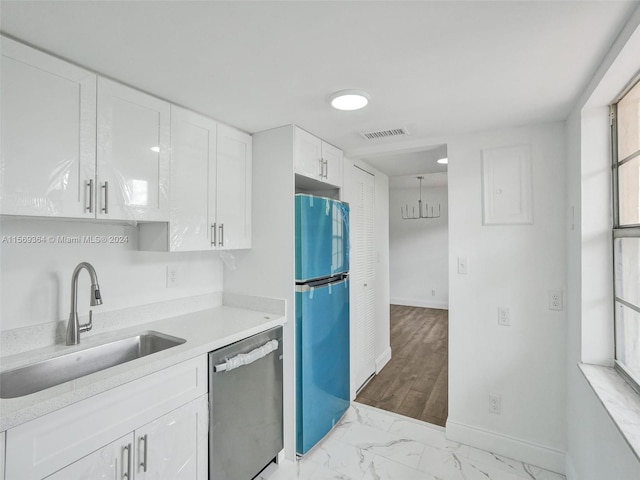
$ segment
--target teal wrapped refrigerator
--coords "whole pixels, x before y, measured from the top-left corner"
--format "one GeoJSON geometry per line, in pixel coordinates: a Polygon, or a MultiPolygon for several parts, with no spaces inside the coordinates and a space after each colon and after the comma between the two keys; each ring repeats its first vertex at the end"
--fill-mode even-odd
{"type": "Polygon", "coordinates": [[[296,448],[298,454],[304,455],[326,435],[346,412],[350,402],[349,308],[349,204],[335,200],[306,194],[298,194],[295,199],[296,215],[296,412],[297,429],[296,448]]]}

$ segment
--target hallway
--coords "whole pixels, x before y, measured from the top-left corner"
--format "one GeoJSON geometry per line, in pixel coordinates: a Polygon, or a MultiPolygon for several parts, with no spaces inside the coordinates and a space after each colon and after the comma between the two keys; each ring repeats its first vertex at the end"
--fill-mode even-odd
{"type": "Polygon", "coordinates": [[[391,305],[391,339],[392,359],[358,394],[356,401],[368,405],[444,427],[448,411],[448,310],[443,310],[395,305],[391,305]]]}

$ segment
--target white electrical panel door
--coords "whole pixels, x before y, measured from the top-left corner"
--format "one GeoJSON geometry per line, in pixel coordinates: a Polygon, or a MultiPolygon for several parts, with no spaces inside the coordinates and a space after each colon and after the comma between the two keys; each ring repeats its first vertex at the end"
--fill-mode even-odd
{"type": "Polygon", "coordinates": [[[322,161],[324,162],[323,169],[323,181],[335,186],[342,187],[343,185],[343,151],[323,141],[322,144],[322,161]]]}
{"type": "Polygon", "coordinates": [[[295,173],[318,180],[322,180],[324,169],[322,159],[322,141],[313,135],[295,126],[294,135],[294,165],[295,173]]]}
{"type": "Polygon", "coordinates": [[[374,229],[375,193],[374,176],[354,166],[354,194],[352,198],[350,218],[351,238],[350,271],[352,298],[351,310],[352,380],[352,391],[359,389],[375,371],[375,291],[374,287],[375,277],[375,233],[374,229]]]}
{"type": "Polygon", "coordinates": [[[97,164],[97,205],[98,218],[139,221],[168,221],[170,210],[169,180],[170,176],[170,104],[155,97],[101,77],[98,81],[97,164]]]}
{"type": "Polygon", "coordinates": [[[95,480],[108,480],[124,478],[133,479],[133,434],[129,434],[111,443],[67,466],[53,474],[44,478],[51,480],[88,479],[95,480]]]}
{"type": "Polygon", "coordinates": [[[216,213],[217,232],[216,243],[218,249],[242,249],[251,247],[251,197],[252,175],[252,139],[249,135],[224,125],[219,125],[217,139],[217,175],[216,194],[217,198],[216,213]]]}
{"type": "Polygon", "coordinates": [[[215,199],[216,141],[216,122],[210,119],[179,107],[171,106],[171,201],[169,251],[202,251],[214,248],[215,199]]]}
{"type": "Polygon", "coordinates": [[[521,146],[504,147],[482,150],[483,221],[483,225],[528,224],[533,224],[533,183],[530,145],[519,145],[521,146]]]}
{"type": "Polygon", "coordinates": [[[1,117],[0,214],[59,217],[95,217],[92,194],[95,187],[96,132],[95,128],[96,108],[96,75],[78,67],[1,36],[0,38],[2,54],[1,63],[1,117]]]}

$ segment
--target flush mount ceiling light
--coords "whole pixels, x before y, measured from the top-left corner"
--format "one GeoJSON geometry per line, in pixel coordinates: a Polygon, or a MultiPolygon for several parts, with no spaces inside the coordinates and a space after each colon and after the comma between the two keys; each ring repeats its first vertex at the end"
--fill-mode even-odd
{"type": "Polygon", "coordinates": [[[331,106],[336,109],[341,110],[357,110],[366,106],[370,99],[369,93],[359,90],[348,89],[335,92],[329,98],[331,106]]]}
{"type": "Polygon", "coordinates": [[[437,162],[439,164],[447,165],[448,163],[448,159],[447,157],[443,157],[445,158],[438,159],[437,162]]]}

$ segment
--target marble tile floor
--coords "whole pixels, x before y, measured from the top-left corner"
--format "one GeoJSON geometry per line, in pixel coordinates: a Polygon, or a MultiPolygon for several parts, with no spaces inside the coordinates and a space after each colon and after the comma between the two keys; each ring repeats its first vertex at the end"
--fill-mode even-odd
{"type": "Polygon", "coordinates": [[[468,446],[446,440],[443,428],[406,417],[354,402],[341,421],[326,438],[298,462],[284,461],[278,465],[272,464],[259,475],[256,480],[453,480],[564,480],[565,476],[530,465],[468,446]]]}

